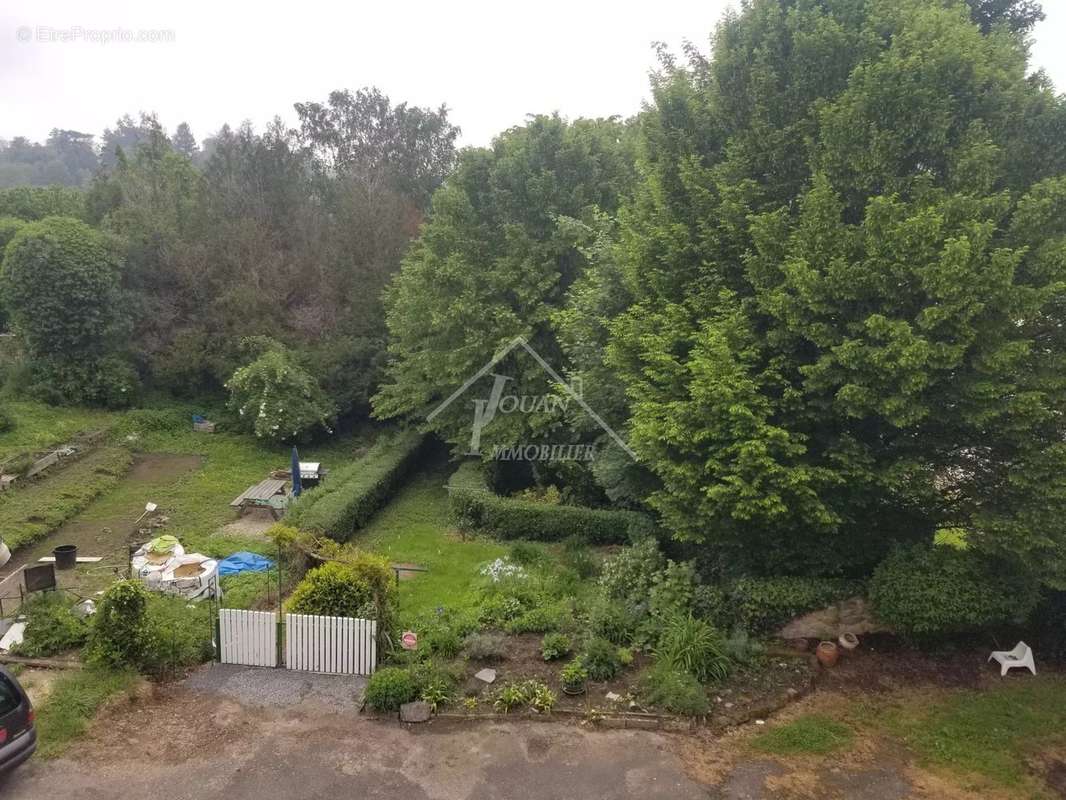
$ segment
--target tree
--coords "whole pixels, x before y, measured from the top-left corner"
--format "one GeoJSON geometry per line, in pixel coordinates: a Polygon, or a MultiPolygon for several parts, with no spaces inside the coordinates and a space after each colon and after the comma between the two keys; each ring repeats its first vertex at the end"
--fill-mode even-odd
{"type": "MultiPolygon", "coordinates": [[[[568,288],[579,279],[586,264],[581,246],[604,212],[614,212],[632,179],[631,162],[626,149],[624,124],[611,120],[579,120],[569,124],[557,116],[540,116],[497,137],[491,148],[464,150],[455,173],[434,196],[430,217],[385,296],[391,356],[386,382],[374,401],[377,416],[405,416],[423,423],[428,413],[490,360],[496,352],[520,335],[561,374],[566,366],[552,327],[552,312],[562,307],[568,288]]],[[[485,429],[484,452],[494,444],[527,444],[548,434],[552,420],[510,413],[485,429]]],[[[530,395],[554,392],[549,375],[526,353],[514,351],[493,370],[513,379],[507,391],[530,395]]],[[[471,434],[471,397],[465,397],[434,418],[431,426],[458,449],[468,450],[471,434]]]]}
{"type": "Polygon", "coordinates": [[[172,138],[172,145],[175,151],[191,160],[195,160],[200,151],[196,138],[192,134],[190,127],[187,122],[181,122],[177,127],[172,138]]]}
{"type": "Polygon", "coordinates": [[[238,413],[242,426],[261,438],[279,442],[294,441],[312,434],[318,430],[328,432],[335,409],[313,377],[297,364],[292,354],[276,342],[261,340],[246,340],[246,346],[253,351],[257,349],[261,351],[252,362],[236,371],[226,385],[230,393],[230,407],[238,413]]]}
{"type": "Polygon", "coordinates": [[[655,105],[642,119],[641,184],[619,233],[623,278],[634,304],[610,321],[609,360],[627,387],[632,445],[662,484],[648,499],[679,537],[703,543],[733,570],[865,574],[897,541],[930,540],[940,528],[961,529],[975,553],[1023,568],[1049,584],[1066,585],[1066,391],[1064,178],[1066,164],[1064,104],[1044,81],[1026,78],[1026,46],[1020,35],[999,29],[985,35],[963,5],[835,0],[808,5],[757,0],[722,23],[711,60],[694,53],[684,68],[668,60],[654,85],[655,105]]]}
{"type": "Polygon", "coordinates": [[[136,122],[130,114],[125,114],[117,120],[114,128],[106,128],[101,138],[100,165],[106,169],[112,169],[118,162],[121,153],[131,157],[141,145],[150,143],[153,139],[166,138],[165,132],[154,113],[141,112],[136,122]]]}
{"type": "Polygon", "coordinates": [[[34,391],[52,402],[97,404],[118,407],[130,404],[137,389],[137,376],[119,354],[125,323],[119,291],[119,262],[114,241],[77,219],[51,217],[23,226],[7,246],[0,275],[0,296],[13,326],[23,343],[34,378],[34,391]]]}
{"type": "Polygon", "coordinates": [[[309,102],[294,104],[300,119],[300,139],[310,149],[319,167],[334,177],[347,176],[353,178],[368,192],[391,187],[413,198],[422,208],[450,170],[455,158],[455,141],[460,131],[447,120],[447,108],[443,105],[436,110],[409,106],[405,103],[394,105],[378,88],[370,87],[355,91],[343,90],[331,92],[326,103],[309,102]]]}

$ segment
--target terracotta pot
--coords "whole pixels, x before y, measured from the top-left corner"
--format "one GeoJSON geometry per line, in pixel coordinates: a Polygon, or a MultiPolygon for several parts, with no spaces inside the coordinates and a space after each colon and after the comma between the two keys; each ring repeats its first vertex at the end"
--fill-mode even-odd
{"type": "Polygon", "coordinates": [[[835,643],[828,641],[823,641],[818,646],[816,650],[816,656],[820,664],[826,668],[831,668],[837,663],[839,656],[839,650],[835,643]]]}

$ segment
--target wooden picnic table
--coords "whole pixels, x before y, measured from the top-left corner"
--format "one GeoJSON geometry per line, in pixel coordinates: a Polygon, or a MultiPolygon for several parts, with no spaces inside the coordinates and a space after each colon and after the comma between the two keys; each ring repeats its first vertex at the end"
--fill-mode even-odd
{"type": "Polygon", "coordinates": [[[280,510],[284,509],[286,502],[286,480],[270,478],[250,487],[231,501],[230,506],[236,508],[241,514],[246,508],[253,507],[268,508],[274,517],[278,518],[280,510]]]}

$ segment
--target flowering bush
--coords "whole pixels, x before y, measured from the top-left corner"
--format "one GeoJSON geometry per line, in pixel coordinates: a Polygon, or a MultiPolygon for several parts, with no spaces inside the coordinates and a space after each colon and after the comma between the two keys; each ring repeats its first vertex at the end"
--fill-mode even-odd
{"type": "Polygon", "coordinates": [[[278,344],[261,354],[249,364],[236,370],[226,386],[230,393],[229,407],[237,412],[240,426],[254,432],[257,437],[278,441],[292,441],[300,438],[319,427],[328,432],[336,410],[314,377],[297,364],[291,354],[278,344]]]}
{"type": "Polygon", "coordinates": [[[526,572],[523,567],[513,563],[506,559],[501,557],[481,568],[480,574],[489,578],[494,584],[508,578],[522,578],[526,576],[526,572]]]}

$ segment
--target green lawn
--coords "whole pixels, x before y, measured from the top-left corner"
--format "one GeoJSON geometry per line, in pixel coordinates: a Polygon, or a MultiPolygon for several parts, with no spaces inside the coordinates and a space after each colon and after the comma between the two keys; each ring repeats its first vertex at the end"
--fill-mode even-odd
{"type": "Polygon", "coordinates": [[[449,609],[466,610],[477,606],[476,587],[479,581],[478,569],[485,563],[507,554],[508,547],[494,540],[475,538],[461,539],[449,520],[445,482],[452,469],[449,465],[433,465],[430,469],[415,476],[370,523],[351,540],[354,545],[384,555],[394,562],[411,562],[429,570],[400,583],[400,619],[406,622],[422,617],[442,606],[449,609]]]}
{"type": "Polygon", "coordinates": [[[817,714],[808,714],[786,723],[778,725],[752,739],[753,747],[762,752],[778,755],[812,754],[817,755],[827,754],[843,748],[852,742],[854,735],[850,727],[825,716],[817,714]]]}
{"type": "Polygon", "coordinates": [[[36,710],[36,723],[39,739],[37,757],[47,759],[59,756],[79,737],[84,733],[92,719],[103,704],[112,697],[131,688],[137,681],[136,673],[101,669],[85,669],[65,672],[56,682],[50,694],[36,710]]]}
{"type": "Polygon", "coordinates": [[[964,775],[976,775],[1002,787],[1027,787],[1034,797],[1046,796],[1027,767],[1027,761],[1039,752],[1066,744],[1066,676],[1053,674],[1009,679],[1000,684],[973,691],[952,691],[930,702],[926,699],[909,702],[884,714],[879,722],[887,732],[898,738],[926,764],[946,768],[964,775]]]}

